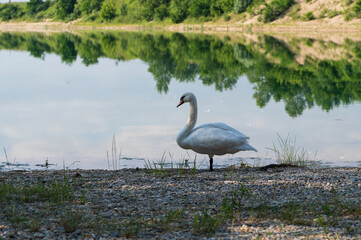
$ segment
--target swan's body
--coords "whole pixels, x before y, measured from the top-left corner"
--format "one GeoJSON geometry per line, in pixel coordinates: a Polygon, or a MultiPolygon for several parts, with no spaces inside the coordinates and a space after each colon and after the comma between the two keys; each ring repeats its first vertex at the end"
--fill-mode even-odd
{"type": "Polygon", "coordinates": [[[201,154],[207,154],[210,159],[210,170],[213,171],[213,156],[216,155],[233,154],[240,151],[250,150],[257,151],[257,150],[247,143],[249,138],[235,129],[223,123],[216,123],[204,124],[194,128],[197,120],[197,101],[195,95],[190,93],[183,94],[177,107],[186,102],[190,102],[190,116],[186,125],[183,130],[180,131],[176,139],[179,146],[184,149],[190,149],[201,154]]]}

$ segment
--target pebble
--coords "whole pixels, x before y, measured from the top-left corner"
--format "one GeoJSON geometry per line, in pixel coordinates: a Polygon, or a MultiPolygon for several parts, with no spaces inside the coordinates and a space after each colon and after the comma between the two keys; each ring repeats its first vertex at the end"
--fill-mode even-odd
{"type": "MultiPolygon", "coordinates": [[[[254,198],[260,203],[265,201],[275,207],[291,202],[300,203],[307,201],[324,201],[335,193],[340,199],[361,205],[361,168],[330,168],[317,166],[300,168],[285,168],[263,171],[256,168],[218,169],[213,172],[198,170],[194,174],[190,172],[186,173],[166,171],[162,176],[139,169],[124,169],[116,171],[98,170],[67,170],[65,174],[76,186],[74,196],[83,196],[83,202],[76,200],[63,204],[46,204],[42,201],[21,204],[22,214],[26,216],[42,216],[40,232],[31,232],[24,226],[12,224],[7,217],[6,208],[10,203],[0,202],[0,239],[126,239],[125,228],[136,231],[137,221],[141,223],[140,230],[132,235],[129,233],[131,238],[146,239],[273,239],[361,239],[361,220],[359,215],[344,216],[331,226],[326,226],[327,231],[317,224],[317,218],[309,225],[299,225],[276,219],[269,218],[257,219],[244,212],[222,225],[210,236],[193,231],[194,216],[207,208],[212,215],[219,213],[224,198],[243,188],[248,190],[252,197],[243,199],[244,207],[254,206],[254,198]],[[74,233],[66,233],[60,222],[60,217],[67,207],[78,213],[83,217],[74,233]],[[145,227],[143,223],[164,219],[172,210],[184,210],[184,215],[180,220],[163,226],[145,227]],[[107,224],[114,223],[111,229],[107,224]],[[131,220],[135,221],[131,226],[131,220]]],[[[31,171],[29,172],[0,172],[0,184],[34,184],[40,180],[50,183],[56,179],[62,179],[64,171],[31,171]]],[[[329,216],[322,216],[325,221],[329,216]]]]}

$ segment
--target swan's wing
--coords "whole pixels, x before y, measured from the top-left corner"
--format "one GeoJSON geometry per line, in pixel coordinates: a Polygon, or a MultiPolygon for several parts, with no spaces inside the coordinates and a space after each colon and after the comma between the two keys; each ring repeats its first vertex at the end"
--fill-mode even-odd
{"type": "Polygon", "coordinates": [[[222,155],[226,153],[234,153],[243,149],[239,147],[243,145],[245,148],[248,144],[248,137],[236,130],[223,123],[212,123],[203,125],[202,125],[194,129],[188,136],[186,140],[189,145],[196,152],[214,155],[222,155]]]}
{"type": "Polygon", "coordinates": [[[244,138],[246,140],[250,138],[248,137],[242,133],[235,129],[231,127],[226,124],[222,123],[208,123],[210,124],[205,124],[201,125],[193,130],[194,131],[196,131],[198,129],[205,129],[209,128],[223,130],[227,132],[231,133],[240,137],[240,138],[244,138]]]}

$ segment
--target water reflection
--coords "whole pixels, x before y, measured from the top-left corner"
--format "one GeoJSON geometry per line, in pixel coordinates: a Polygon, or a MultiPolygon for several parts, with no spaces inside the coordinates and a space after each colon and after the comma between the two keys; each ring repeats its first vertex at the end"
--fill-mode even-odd
{"type": "Polygon", "coordinates": [[[223,40],[216,37],[201,35],[185,35],[178,33],[159,34],[119,32],[93,32],[89,33],[75,34],[65,33],[46,35],[39,33],[0,33],[0,49],[24,50],[29,51],[31,56],[44,59],[46,53],[54,53],[60,56],[62,62],[69,65],[73,64],[79,56],[85,66],[97,64],[100,58],[109,58],[118,61],[126,61],[134,59],[140,59],[148,64],[148,71],[153,75],[158,92],[167,93],[172,79],[182,82],[192,82],[199,78],[205,86],[213,85],[217,91],[232,89],[241,75],[246,75],[250,82],[254,84],[254,97],[259,107],[264,108],[272,98],[277,102],[283,101],[285,105],[285,110],[292,118],[302,115],[303,111],[316,105],[327,111],[341,105],[347,105],[361,100],[361,42],[354,42],[348,39],[341,45],[310,39],[303,39],[293,40],[289,43],[267,35],[261,35],[255,38],[244,37],[237,41],[223,40]],[[300,57],[300,49],[306,46],[324,49],[339,49],[344,54],[330,59],[319,59],[311,54],[300,57]]]}
{"type": "MultiPolygon", "coordinates": [[[[317,151],[321,160],[340,161],[360,161],[360,136],[359,119],[361,91],[361,42],[346,40],[342,44],[311,39],[285,39],[264,35],[250,35],[222,37],[204,35],[171,33],[86,32],[73,34],[67,33],[46,34],[38,33],[0,33],[0,50],[0,63],[3,68],[0,74],[1,87],[0,136],[1,144],[17,159],[37,158],[37,163],[43,164],[47,158],[61,168],[78,161],[81,168],[93,168],[101,159],[106,167],[106,150],[110,149],[112,135],[116,133],[123,151],[123,166],[129,166],[127,158],[131,158],[134,166],[143,167],[144,161],[133,158],[150,159],[159,158],[165,150],[177,155],[180,151],[175,142],[175,136],[185,123],[188,109],[176,111],[175,106],[181,94],[191,89],[200,96],[200,122],[224,122],[251,136],[251,143],[260,151],[258,155],[244,155],[248,159],[265,159],[271,157],[265,148],[271,146],[278,132],[281,136],[297,136],[299,144],[313,153],[317,151]]],[[[216,160],[215,164],[224,164],[216,160]]]]}

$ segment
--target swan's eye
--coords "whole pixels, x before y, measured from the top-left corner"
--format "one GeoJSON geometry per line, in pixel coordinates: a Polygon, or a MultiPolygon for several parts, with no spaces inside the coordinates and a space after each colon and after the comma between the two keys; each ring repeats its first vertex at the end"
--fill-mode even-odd
{"type": "Polygon", "coordinates": [[[182,96],[180,99],[180,100],[184,100],[185,96],[182,96]]]}

